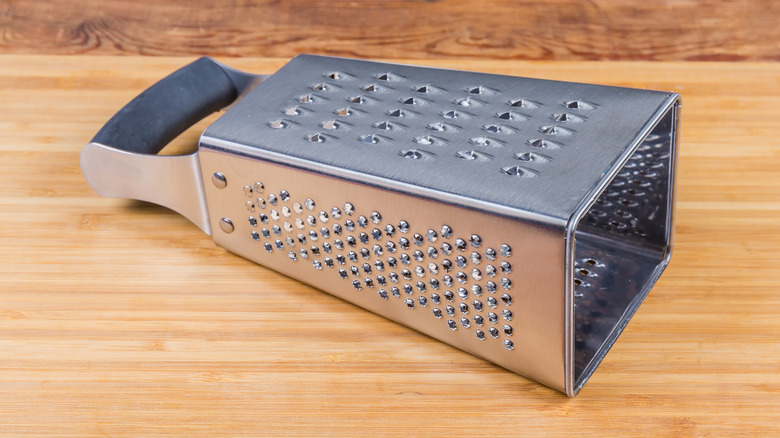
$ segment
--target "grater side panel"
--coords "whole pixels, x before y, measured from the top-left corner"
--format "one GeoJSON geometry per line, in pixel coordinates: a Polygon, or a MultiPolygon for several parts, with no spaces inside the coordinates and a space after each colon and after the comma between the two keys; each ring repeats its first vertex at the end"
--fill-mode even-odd
{"type": "Polygon", "coordinates": [[[313,163],[362,175],[364,180],[393,181],[448,196],[454,196],[523,211],[565,222],[635,136],[670,93],[428,68],[304,55],[295,58],[205,130],[204,136],[254,149],[253,155],[281,155],[300,166],[313,163]]]}
{"type": "Polygon", "coordinates": [[[563,229],[534,225],[515,219],[395,192],[212,149],[202,143],[200,157],[205,181],[216,171],[224,174],[229,184],[223,190],[207,184],[206,193],[216,243],[233,252],[518,373],[561,391],[565,391],[564,320],[563,277],[563,229]],[[230,234],[220,230],[220,218],[229,218],[234,228],[230,234]]]}

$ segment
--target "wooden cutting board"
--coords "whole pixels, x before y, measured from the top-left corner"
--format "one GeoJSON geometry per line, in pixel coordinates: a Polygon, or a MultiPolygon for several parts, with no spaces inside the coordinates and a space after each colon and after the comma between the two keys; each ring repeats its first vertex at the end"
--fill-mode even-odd
{"type": "MultiPolygon", "coordinates": [[[[117,109],[149,85],[190,60],[171,58],[3,55],[0,64],[0,436],[424,436],[780,436],[780,64],[456,61],[440,60],[425,64],[498,73],[679,91],[683,97],[675,254],[669,267],[584,390],[575,400],[223,251],[184,218],[161,207],[132,201],[98,198],[85,183],[79,171],[79,150],[117,109]]],[[[225,59],[233,67],[259,73],[273,73],[286,59],[225,59]]],[[[194,144],[207,121],[182,135],[172,148],[181,150],[194,144]]]]}

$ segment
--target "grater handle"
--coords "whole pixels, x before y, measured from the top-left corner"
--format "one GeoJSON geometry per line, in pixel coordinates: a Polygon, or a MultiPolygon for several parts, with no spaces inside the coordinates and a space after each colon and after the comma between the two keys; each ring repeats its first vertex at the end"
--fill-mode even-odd
{"type": "Polygon", "coordinates": [[[126,105],[109,120],[83,149],[80,158],[82,172],[90,186],[101,196],[127,198],[155,203],[169,208],[185,216],[207,233],[211,234],[209,219],[199,162],[198,153],[178,156],[156,156],[158,152],[183,131],[210,114],[227,106],[265,80],[267,76],[252,75],[235,70],[203,57],[164,78],[143,92],[126,105]]]}
{"type": "Polygon", "coordinates": [[[93,138],[91,142],[110,146],[129,152],[155,154],[182,132],[208,115],[232,103],[237,97],[236,87],[226,73],[215,61],[205,57],[199,59],[164,78],[140,94],[127,104],[108,121],[93,138]]]}

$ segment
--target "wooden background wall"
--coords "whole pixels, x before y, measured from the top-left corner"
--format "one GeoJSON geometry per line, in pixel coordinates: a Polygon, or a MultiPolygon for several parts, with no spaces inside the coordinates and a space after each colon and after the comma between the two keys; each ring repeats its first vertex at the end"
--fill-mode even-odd
{"type": "Polygon", "coordinates": [[[753,61],[780,60],[780,2],[776,0],[546,0],[527,1],[427,0],[230,0],[218,1],[154,0],[0,0],[0,53],[192,56],[196,55],[276,57],[288,58],[302,52],[366,58],[476,58],[542,60],[700,60],[753,61]]]}

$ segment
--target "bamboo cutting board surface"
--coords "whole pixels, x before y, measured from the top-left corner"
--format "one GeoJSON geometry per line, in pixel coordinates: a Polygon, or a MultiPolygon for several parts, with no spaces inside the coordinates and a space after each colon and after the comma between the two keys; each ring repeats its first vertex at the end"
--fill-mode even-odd
{"type": "MultiPolygon", "coordinates": [[[[780,64],[457,61],[439,60],[423,64],[496,73],[679,91],[683,97],[675,254],[667,270],[580,395],[575,400],[214,247],[209,237],[176,213],[146,203],[97,197],[81,178],[78,161],[80,149],[113,113],[147,86],[189,61],[179,58],[2,55],[0,65],[0,436],[470,436],[780,436],[780,125],[780,64]]],[[[258,73],[275,72],[286,59],[226,59],[234,67],[258,73]]],[[[179,138],[173,148],[182,149],[195,143],[207,120],[179,138]]]]}

